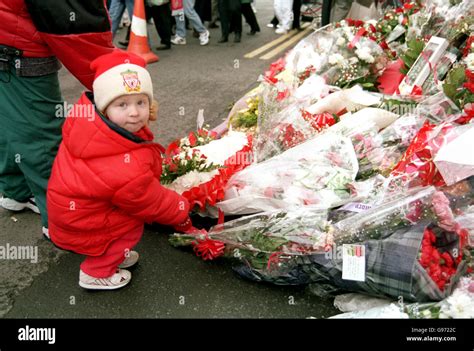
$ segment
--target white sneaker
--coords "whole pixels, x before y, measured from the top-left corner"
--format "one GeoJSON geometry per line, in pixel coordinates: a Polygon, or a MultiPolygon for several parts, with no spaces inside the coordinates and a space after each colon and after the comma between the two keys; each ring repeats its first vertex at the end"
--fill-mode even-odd
{"type": "Polygon", "coordinates": [[[139,256],[138,252],[132,250],[128,252],[128,257],[126,257],[122,263],[117,267],[119,268],[128,268],[134,265],[138,262],[139,258],[139,256]]]}
{"type": "Polygon", "coordinates": [[[42,229],[42,233],[45,237],[46,239],[51,240],[50,237],[49,233],[49,229],[43,226],[42,229]]]}
{"type": "Polygon", "coordinates": [[[37,206],[34,198],[30,198],[27,202],[19,202],[15,200],[8,198],[4,197],[0,198],[0,206],[8,210],[13,211],[21,211],[28,208],[29,209],[38,214],[40,214],[40,210],[37,206]]]}
{"type": "Polygon", "coordinates": [[[96,278],[89,275],[80,270],[80,274],[79,285],[85,289],[98,290],[112,290],[117,289],[123,287],[128,284],[131,280],[131,274],[129,271],[122,269],[118,269],[116,273],[110,277],[104,278],[96,278]]]}
{"type": "Polygon", "coordinates": [[[177,35],[175,37],[171,39],[171,43],[175,45],[186,45],[186,39],[177,35]]]}
{"type": "Polygon", "coordinates": [[[280,27],[276,29],[275,32],[277,34],[287,34],[288,32],[288,30],[282,27],[280,27]]]}
{"type": "Polygon", "coordinates": [[[202,46],[207,45],[209,42],[209,38],[210,34],[208,30],[205,31],[199,34],[199,39],[201,47],[202,46]]]}

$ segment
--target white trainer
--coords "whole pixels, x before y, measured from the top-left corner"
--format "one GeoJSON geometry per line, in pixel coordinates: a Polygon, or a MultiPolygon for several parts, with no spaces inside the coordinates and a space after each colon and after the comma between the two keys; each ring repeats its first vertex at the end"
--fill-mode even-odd
{"type": "Polygon", "coordinates": [[[15,200],[8,198],[4,197],[0,198],[0,206],[8,210],[13,211],[21,211],[25,209],[29,209],[38,214],[40,214],[40,210],[37,206],[34,198],[30,198],[27,202],[19,202],[15,200]]]}
{"type": "Polygon", "coordinates": [[[127,285],[131,280],[131,272],[123,269],[118,269],[116,273],[110,277],[104,278],[96,278],[89,275],[80,270],[80,274],[79,285],[85,289],[96,290],[112,290],[121,288],[127,285]]]}
{"type": "Polygon", "coordinates": [[[127,268],[131,267],[137,263],[139,259],[139,255],[138,252],[132,250],[128,252],[128,256],[124,259],[124,261],[117,267],[121,269],[123,268],[127,268]]]}
{"type": "Polygon", "coordinates": [[[209,41],[210,34],[208,30],[205,30],[205,31],[199,34],[199,39],[201,47],[202,46],[206,45],[210,42],[209,41]]]}
{"type": "Polygon", "coordinates": [[[277,34],[287,34],[288,32],[288,30],[283,27],[280,27],[276,29],[275,32],[277,34]]]}
{"type": "Polygon", "coordinates": [[[171,43],[175,45],[186,45],[186,39],[177,35],[175,37],[171,39],[171,43]]]}

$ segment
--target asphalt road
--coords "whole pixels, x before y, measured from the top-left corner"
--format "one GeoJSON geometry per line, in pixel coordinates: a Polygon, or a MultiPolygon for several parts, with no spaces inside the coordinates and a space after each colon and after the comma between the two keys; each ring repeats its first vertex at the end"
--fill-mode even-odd
{"type": "MultiPolygon", "coordinates": [[[[332,307],[332,300],[323,300],[309,294],[304,287],[282,287],[250,282],[240,278],[232,271],[229,261],[204,262],[189,250],[172,248],[167,241],[167,235],[159,227],[147,228],[142,240],[136,248],[141,254],[140,264],[132,270],[133,278],[129,286],[117,291],[101,292],[88,292],[78,286],[79,265],[83,257],[72,253],[61,251],[42,238],[40,217],[30,212],[16,213],[0,210],[0,245],[37,247],[38,261],[0,259],[0,317],[9,318],[286,318],[328,317],[339,312],[332,307]]],[[[244,58],[244,55],[278,38],[266,25],[273,16],[272,0],[257,0],[257,14],[262,32],[253,37],[247,36],[250,27],[245,25],[241,43],[232,43],[218,44],[220,29],[211,29],[211,43],[203,48],[188,30],[187,46],[173,47],[170,51],[158,52],[161,61],[148,66],[153,78],[155,96],[160,103],[159,120],[151,127],[158,141],[164,145],[196,128],[196,118],[199,110],[203,109],[206,122],[213,128],[225,119],[233,102],[257,85],[258,76],[285,51],[264,61],[259,55],[251,59],[244,58]]],[[[59,73],[65,102],[73,104],[83,91],[83,87],[64,69],[59,73]]],[[[148,27],[153,48],[158,45],[158,37],[153,26],[148,27]]],[[[126,33],[122,29],[115,40],[121,40],[126,33]]]]}

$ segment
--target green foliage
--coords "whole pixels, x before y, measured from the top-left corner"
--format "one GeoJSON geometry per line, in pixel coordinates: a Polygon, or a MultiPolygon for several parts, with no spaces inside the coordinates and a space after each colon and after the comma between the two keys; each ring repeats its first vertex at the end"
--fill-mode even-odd
{"type": "Polygon", "coordinates": [[[448,74],[443,85],[443,90],[446,96],[452,100],[458,107],[462,109],[465,103],[464,98],[465,93],[465,89],[458,89],[466,82],[465,71],[464,66],[457,66],[452,69],[448,74]]]}
{"type": "Polygon", "coordinates": [[[405,54],[401,55],[400,57],[404,63],[404,67],[400,70],[400,72],[406,75],[415,62],[422,52],[424,48],[425,44],[422,39],[414,39],[407,42],[407,46],[408,48],[405,54]]]}

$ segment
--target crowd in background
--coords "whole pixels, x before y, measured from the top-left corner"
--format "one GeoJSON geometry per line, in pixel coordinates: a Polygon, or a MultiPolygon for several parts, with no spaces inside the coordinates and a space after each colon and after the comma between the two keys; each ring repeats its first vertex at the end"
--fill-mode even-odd
{"type": "MultiPolygon", "coordinates": [[[[173,15],[170,4],[170,0],[145,0],[145,7],[147,19],[152,19],[162,43],[155,49],[160,50],[169,50],[172,45],[186,45],[186,28],[193,29],[193,36],[198,37],[201,45],[207,45],[209,41],[209,31],[204,24],[208,23],[208,28],[221,28],[221,36],[217,43],[224,43],[229,41],[229,34],[234,33],[233,41],[237,43],[241,41],[243,28],[242,23],[242,16],[250,27],[249,35],[254,35],[261,31],[256,15],[256,0],[183,0],[184,14],[173,15]]],[[[267,26],[274,29],[276,34],[285,34],[292,29],[300,30],[301,7],[303,3],[312,2],[308,0],[274,0],[274,8],[275,16],[267,26]]],[[[134,0],[109,0],[108,6],[112,24],[112,32],[115,37],[125,11],[126,9],[130,19],[133,14],[134,0]]],[[[352,0],[334,0],[334,8],[339,12],[336,16],[343,18],[349,10],[352,0]]],[[[125,40],[117,42],[124,47],[128,46],[129,29],[125,40]]]]}

